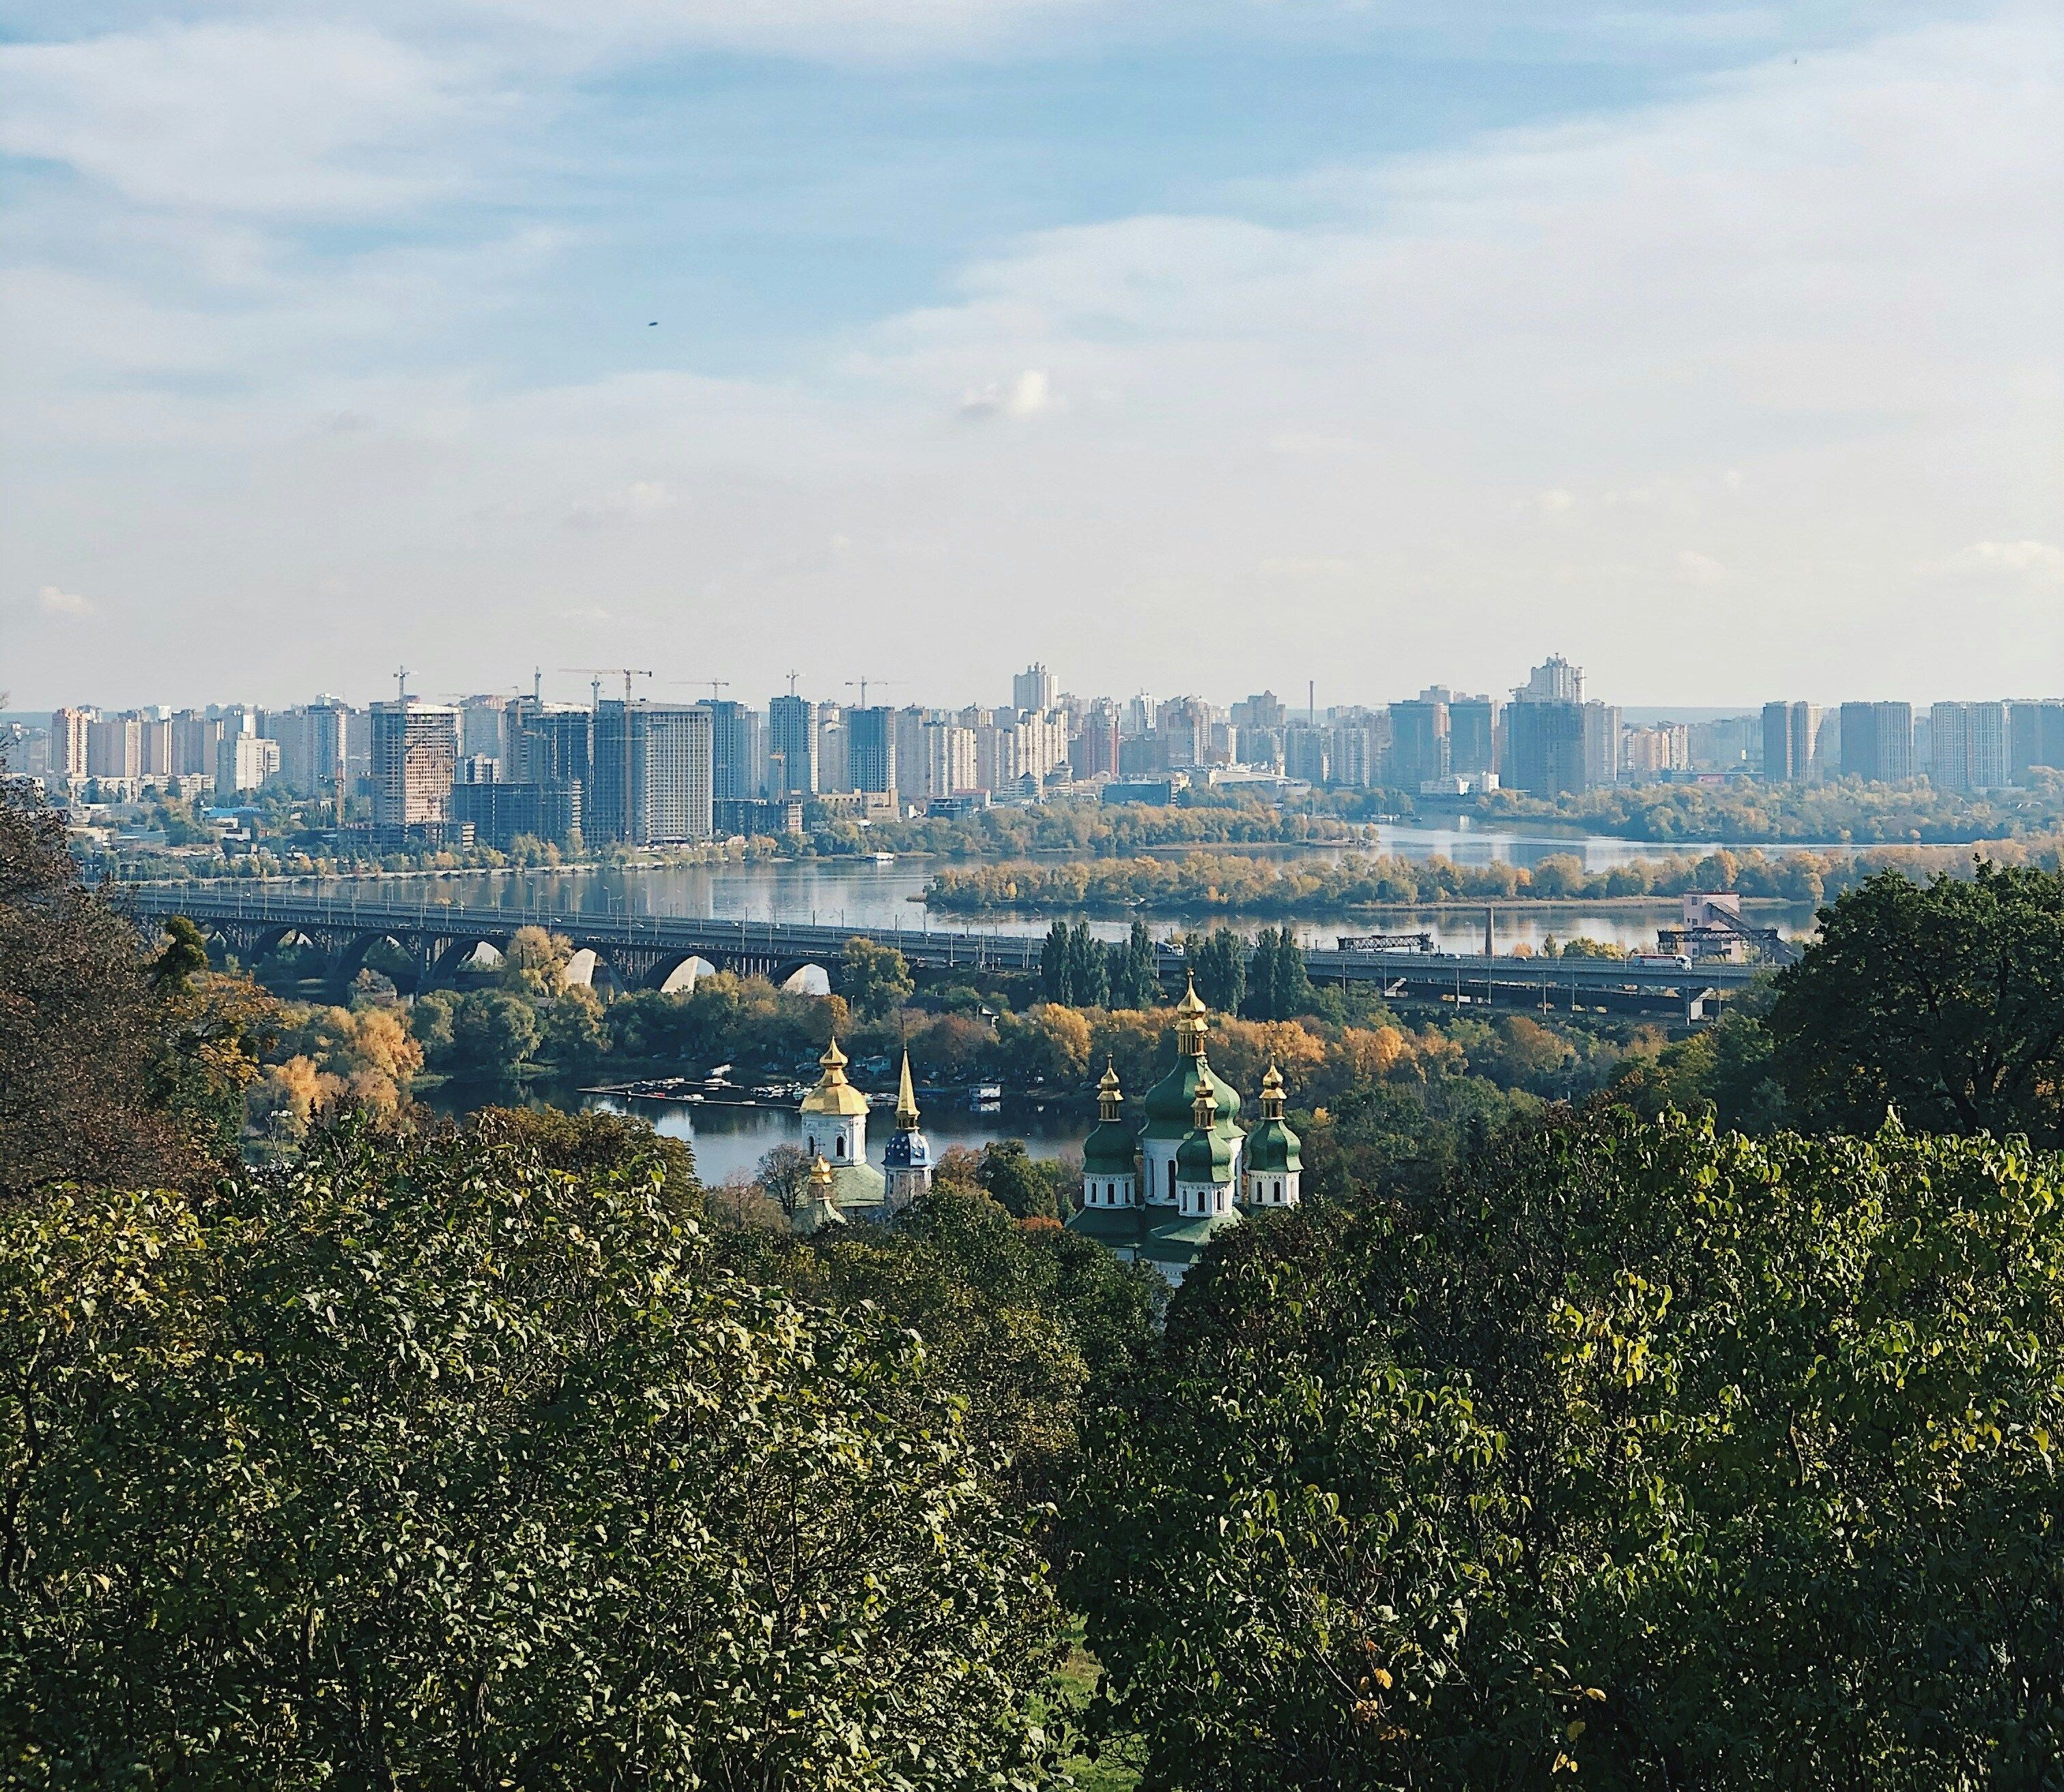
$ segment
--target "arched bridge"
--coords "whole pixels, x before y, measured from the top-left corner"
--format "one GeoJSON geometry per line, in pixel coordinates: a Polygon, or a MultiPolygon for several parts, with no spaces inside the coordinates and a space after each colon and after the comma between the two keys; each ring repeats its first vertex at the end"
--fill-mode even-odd
{"type": "Polygon", "coordinates": [[[589,951],[622,989],[662,989],[695,964],[784,981],[800,970],[820,966],[835,985],[847,942],[859,936],[899,945],[912,963],[936,968],[985,966],[1019,970],[1039,967],[1042,940],[1026,936],[890,930],[797,923],[585,912],[530,907],[377,901],[252,890],[185,889],[139,884],[127,892],[139,919],[160,920],[182,914],[248,964],[286,944],[304,944],[325,956],[333,992],[341,995],[374,948],[385,942],[413,961],[417,993],[443,985],[484,944],[505,953],[518,929],[538,925],[569,940],[576,952],[589,951]]]}
{"type": "MultiPolygon", "coordinates": [[[[588,952],[623,989],[663,989],[697,960],[713,968],[784,981],[808,965],[821,966],[836,988],[845,944],[857,936],[895,944],[914,966],[1037,970],[1043,940],[1037,934],[872,928],[799,923],[584,912],[515,906],[373,901],[248,888],[216,889],[135,885],[129,893],[139,920],[183,915],[250,963],[288,940],[304,942],[326,956],[333,990],[340,998],[373,947],[387,941],[413,960],[418,993],[443,983],[484,944],[504,952],[518,928],[540,925],[588,952]]],[[[1310,978],[1317,985],[1376,984],[1389,1001],[1550,1012],[1584,1009],[1679,1016],[1687,1024],[1710,1017],[1718,1001],[1749,985],[1758,973],[1748,964],[1559,957],[1552,959],[1413,951],[1312,948],[1305,954],[1310,978]]],[[[1180,950],[1164,943],[1155,948],[1164,985],[1180,989],[1183,961],[1180,950]]]]}

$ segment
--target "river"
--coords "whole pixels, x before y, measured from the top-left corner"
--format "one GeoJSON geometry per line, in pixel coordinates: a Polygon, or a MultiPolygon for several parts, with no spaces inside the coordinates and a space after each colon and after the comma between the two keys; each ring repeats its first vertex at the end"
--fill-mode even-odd
{"type": "MultiPolygon", "coordinates": [[[[765,1154],[780,1144],[802,1144],[800,1118],[793,1106],[734,1105],[590,1095],[578,1100],[581,1106],[643,1114],[663,1134],[690,1141],[695,1148],[698,1176],[708,1186],[753,1173],[765,1154]]],[[[1023,1140],[1034,1158],[1056,1158],[1079,1146],[1089,1123],[1059,1110],[1013,1107],[1006,1110],[980,1113],[942,1097],[923,1105],[922,1126],[937,1158],[954,1146],[978,1150],[988,1143],[1009,1139],[1023,1140]]],[[[879,1165],[882,1146],[893,1126],[891,1106],[877,1106],[869,1120],[869,1161],[879,1165]]]]}
{"type": "MultiPolygon", "coordinates": [[[[409,900],[563,908],[586,913],[618,912],[837,924],[893,936],[897,931],[1046,932],[1048,916],[974,916],[928,911],[922,894],[939,861],[912,856],[882,864],[870,860],[828,859],[686,864],[635,868],[471,872],[402,880],[390,886],[409,900]]],[[[1615,838],[1475,828],[1384,825],[1352,846],[1244,846],[1162,849],[1336,860],[1348,853],[1389,852],[1416,860],[1444,856],[1458,863],[1535,864],[1553,854],[1574,855],[1590,871],[1667,852],[1696,855],[1715,849],[1711,844],[1684,843],[1667,848],[1615,838]]],[[[1675,913],[1669,902],[1639,908],[1546,906],[1515,901],[1495,907],[1493,940],[1498,952],[1581,935],[1636,949],[1654,948],[1656,924],[1675,913]]],[[[1486,912],[1477,908],[1387,912],[1381,922],[1318,917],[1292,922],[1306,945],[1330,945],[1340,932],[1430,931],[1442,949],[1481,950],[1486,912]]],[[[1805,908],[1761,912],[1760,917],[1793,933],[1810,929],[1812,911],[1805,908]]],[[[365,880],[318,880],[314,887],[341,896],[366,893],[365,880]]],[[[1126,920],[1092,919],[1091,931],[1107,939],[1123,936],[1126,920]]],[[[1228,914],[1212,921],[1251,931],[1269,919],[1228,914]]],[[[1161,919],[1150,923],[1162,937],[1181,931],[1183,924],[1161,919]]]]}

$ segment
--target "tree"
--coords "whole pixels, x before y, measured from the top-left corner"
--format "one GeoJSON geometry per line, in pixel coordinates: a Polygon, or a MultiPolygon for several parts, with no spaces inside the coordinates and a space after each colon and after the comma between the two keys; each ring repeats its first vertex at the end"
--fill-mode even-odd
{"type": "Polygon", "coordinates": [[[536,1051],[543,1035],[531,1005],[505,990],[470,991],[460,998],[452,1014],[451,1062],[456,1074],[484,1081],[508,1081],[536,1051]]]}
{"type": "Polygon", "coordinates": [[[1070,1005],[1078,1007],[1103,1007],[1109,996],[1108,972],[1103,948],[1094,937],[1086,921],[1078,921],[1070,932],[1066,953],[1070,1005]]]}
{"type": "Polygon", "coordinates": [[[2064,1746],[2064,1539],[2054,1521],[2057,1438],[2064,1436],[2064,1166],[1992,1142],[1884,1132],[1873,1139],[1743,1138],[1674,1115],[1655,1125],[1607,1107],[1514,1132],[1413,1214],[1304,1208],[1239,1227],[1217,1241],[1175,1296],[1161,1362],[1086,1439],[1071,1578],[1119,1714],[1147,1734],[1152,1783],[1244,1789],[1304,1785],[1443,1787],[1571,1783],[1623,1790],[1853,1784],[1908,1790],[2042,1782],[2064,1746]]]}
{"type": "Polygon", "coordinates": [[[1930,1131],[2025,1133],[2039,1146],[2064,1144],[2064,874],[2025,867],[2001,868],[1981,861],[1969,881],[1941,877],[1923,887],[1892,871],[1873,876],[1820,912],[1820,933],[1799,961],[1779,974],[1768,1026],[1776,1044],[1774,1066],[1796,1112],[1807,1125],[1832,1130],[1873,1130],[1893,1108],[1909,1126],[1930,1131]]]}
{"type": "Polygon", "coordinates": [[[505,989],[534,1000],[554,998],[567,988],[567,969],[574,952],[571,940],[536,925],[526,925],[516,930],[504,955],[499,980],[505,989]]]}
{"type": "Polygon", "coordinates": [[[1164,999],[1159,977],[1155,948],[1145,921],[1135,920],[1126,941],[1111,945],[1107,952],[1107,1000],[1111,1008],[1120,1009],[1147,1009],[1160,1005],[1164,999]]]}
{"type": "Polygon", "coordinates": [[[84,884],[67,843],[62,818],[27,780],[0,777],[0,1203],[72,1180],[102,1186],[124,1182],[202,1188],[237,1151],[244,1088],[257,1068],[252,1040],[264,1023],[265,1004],[246,985],[207,976],[204,949],[190,923],[175,921],[155,960],[147,962],[141,935],[111,888],[84,884]]]}
{"type": "Polygon", "coordinates": [[[842,960],[841,988],[853,1013],[866,1019],[879,1020],[893,1013],[908,1001],[915,988],[906,959],[899,949],[857,935],[847,941],[842,960]]]}
{"type": "Polygon", "coordinates": [[[1042,988],[1047,1001],[1063,1004],[1069,1000],[1071,981],[1072,963],[1070,952],[1070,931],[1066,923],[1057,920],[1051,924],[1042,947],[1041,960],[1042,988]]]}
{"type": "Polygon", "coordinates": [[[1245,986],[1247,948],[1244,940],[1232,929],[1220,928],[1207,936],[1191,934],[1185,940],[1186,959],[1195,976],[1198,994],[1213,1009],[1224,1013],[1238,1013],[1245,986]]]}
{"type": "Polygon", "coordinates": [[[1033,1159],[1022,1140],[993,1142],[983,1149],[978,1174],[981,1186],[1014,1218],[1052,1218],[1061,1210],[1054,1171],[1056,1166],[1033,1159]]]}
{"type": "Polygon", "coordinates": [[[800,1146],[784,1143],[770,1149],[760,1160],[756,1180],[767,1195],[778,1203],[784,1215],[792,1218],[802,1199],[811,1169],[811,1155],[800,1146]]]}
{"type": "Polygon", "coordinates": [[[1245,998],[1240,1011],[1250,1017],[1267,1020],[1284,1020],[1311,1011],[1313,995],[1303,952],[1292,928],[1287,926],[1280,928],[1265,928],[1258,932],[1248,975],[1245,998]]]}
{"type": "Polygon", "coordinates": [[[0,1754],[12,1775],[46,1784],[740,1788],[1031,1785],[1046,1753],[1034,1701],[1058,1655],[1060,1617],[1022,1522],[1003,1508],[959,1399],[907,1331],[864,1310],[808,1309],[726,1273],[644,1177],[550,1170],[526,1143],[466,1138],[397,1146],[349,1128],[317,1134],[296,1167],[228,1182],[208,1216],[174,1195],[64,1196],[0,1215],[0,1480],[9,1520],[0,1535],[0,1754]]]}

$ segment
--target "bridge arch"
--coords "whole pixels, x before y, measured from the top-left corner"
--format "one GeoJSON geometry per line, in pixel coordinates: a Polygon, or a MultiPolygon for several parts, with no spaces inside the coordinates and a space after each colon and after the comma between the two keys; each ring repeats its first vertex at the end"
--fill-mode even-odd
{"type": "Polygon", "coordinates": [[[348,992],[373,949],[384,944],[393,946],[397,953],[416,959],[417,964],[417,993],[427,986],[423,979],[421,956],[412,937],[395,931],[369,931],[351,936],[339,950],[333,960],[331,974],[334,988],[340,992],[348,992]]]}
{"type": "Polygon", "coordinates": [[[691,992],[699,978],[714,973],[718,968],[703,955],[691,952],[670,960],[663,957],[655,967],[648,986],[663,993],[685,993],[691,992]]]}
{"type": "Polygon", "coordinates": [[[426,940],[423,956],[427,965],[419,985],[419,991],[448,985],[461,969],[474,960],[483,946],[501,956],[506,952],[507,938],[469,932],[426,940]]]}
{"type": "Polygon", "coordinates": [[[832,993],[832,974],[824,964],[814,959],[805,958],[777,962],[770,976],[776,988],[784,992],[823,997],[832,993]]]}

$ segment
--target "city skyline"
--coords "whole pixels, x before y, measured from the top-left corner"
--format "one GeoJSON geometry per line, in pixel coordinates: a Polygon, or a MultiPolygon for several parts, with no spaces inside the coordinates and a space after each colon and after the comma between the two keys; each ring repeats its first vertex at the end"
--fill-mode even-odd
{"type": "Polygon", "coordinates": [[[2032,5],[1829,5],[1740,11],[1463,6],[1429,26],[1374,9],[904,5],[606,10],[555,25],[516,5],[394,10],[345,0],[318,18],[119,0],[87,13],[26,0],[0,52],[8,433],[0,546],[0,681],[18,707],[140,703],[216,681],[273,701],[325,682],[366,702],[401,658],[429,691],[464,689],[484,638],[519,639],[539,663],[687,664],[777,691],[790,667],[899,675],[946,695],[1064,643],[1111,689],[1219,690],[1229,641],[1254,685],[1402,694],[1434,679],[1496,689],[1506,665],[1559,639],[1604,688],[1704,707],[1804,691],[1976,695],[2064,660],[2064,489],[2055,401],[2064,265],[2042,219],[2063,211],[2064,24],[2032,5]]]}

